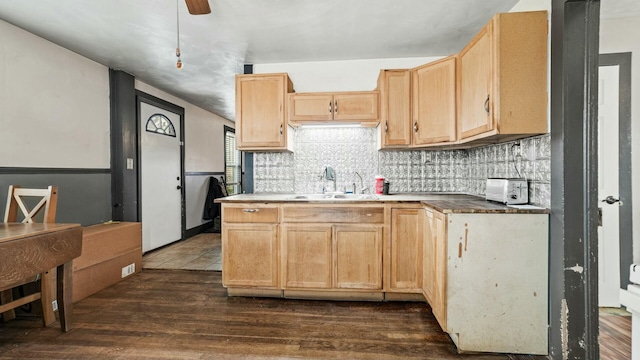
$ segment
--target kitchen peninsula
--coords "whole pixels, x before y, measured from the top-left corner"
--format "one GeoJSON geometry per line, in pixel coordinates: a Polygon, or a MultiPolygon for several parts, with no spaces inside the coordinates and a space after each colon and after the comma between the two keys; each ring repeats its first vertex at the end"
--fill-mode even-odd
{"type": "Polygon", "coordinates": [[[231,296],[260,296],[309,299],[389,301],[400,300],[427,301],[443,330],[448,332],[460,351],[476,351],[543,354],[547,353],[548,210],[534,207],[507,207],[473,195],[432,193],[426,194],[370,195],[274,194],[246,194],[217,199],[222,205],[223,284],[231,296]]]}

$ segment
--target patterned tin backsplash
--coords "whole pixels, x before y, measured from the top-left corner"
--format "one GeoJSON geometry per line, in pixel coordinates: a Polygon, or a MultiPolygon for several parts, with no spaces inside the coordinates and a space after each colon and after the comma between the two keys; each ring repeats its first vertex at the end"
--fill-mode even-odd
{"type": "Polygon", "coordinates": [[[374,177],[379,174],[390,180],[390,192],[460,192],[485,196],[486,179],[490,177],[521,177],[529,180],[529,198],[531,203],[546,207],[550,207],[550,136],[546,135],[524,139],[517,141],[465,150],[377,150],[377,130],[369,128],[297,128],[294,135],[294,153],[256,153],[254,157],[255,192],[320,193],[324,187],[327,191],[334,191],[333,182],[321,178],[322,170],[329,165],[336,171],[336,187],[338,191],[352,191],[355,183],[357,193],[362,188],[356,172],[360,174],[369,192],[373,192],[374,177]]]}
{"type": "Polygon", "coordinates": [[[255,192],[276,192],[321,193],[324,187],[327,191],[353,191],[354,182],[358,193],[362,187],[356,172],[362,177],[364,185],[372,189],[372,182],[378,170],[377,132],[374,128],[296,128],[293,139],[294,143],[294,153],[255,153],[254,160],[255,192]],[[335,190],[333,181],[322,179],[323,169],[330,165],[335,171],[336,175],[335,190]]]}

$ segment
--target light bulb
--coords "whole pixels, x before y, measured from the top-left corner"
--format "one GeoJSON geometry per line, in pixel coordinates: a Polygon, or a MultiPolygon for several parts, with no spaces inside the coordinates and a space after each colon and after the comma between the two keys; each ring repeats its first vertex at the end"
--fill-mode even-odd
{"type": "Polygon", "coordinates": [[[176,63],[176,68],[178,69],[182,69],[183,65],[183,64],[180,58],[179,57],[176,63]]]}

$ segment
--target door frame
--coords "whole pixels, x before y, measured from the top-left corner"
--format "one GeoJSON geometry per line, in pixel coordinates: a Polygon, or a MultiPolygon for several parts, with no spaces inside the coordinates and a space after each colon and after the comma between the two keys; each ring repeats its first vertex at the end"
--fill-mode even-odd
{"type": "MultiPolygon", "coordinates": [[[[186,216],[185,193],[185,171],[184,162],[185,158],[184,133],[185,126],[184,122],[185,116],[185,109],[179,106],[139,90],[135,90],[136,100],[136,113],[137,135],[137,143],[136,160],[138,165],[136,174],[137,180],[137,187],[141,190],[141,171],[142,173],[141,158],[142,147],[141,138],[141,103],[145,103],[179,115],[180,119],[180,134],[179,138],[180,144],[180,184],[181,188],[180,192],[181,196],[181,238],[178,240],[184,240],[186,237],[186,216]]],[[[138,221],[142,218],[142,206],[141,191],[137,191],[137,199],[138,221]]]]}
{"type": "Polygon", "coordinates": [[[629,283],[630,266],[633,262],[633,242],[632,187],[631,165],[632,159],[631,147],[632,142],[631,123],[631,52],[599,54],[599,66],[619,66],[619,164],[619,199],[625,205],[620,208],[619,218],[620,270],[620,288],[625,289],[629,283]]]}
{"type": "Polygon", "coordinates": [[[552,0],[550,32],[551,42],[550,95],[551,143],[551,196],[549,267],[549,357],[553,359],[599,359],[598,331],[599,333],[597,234],[598,219],[597,178],[598,173],[597,148],[598,72],[600,12],[600,0],[552,0]]]}

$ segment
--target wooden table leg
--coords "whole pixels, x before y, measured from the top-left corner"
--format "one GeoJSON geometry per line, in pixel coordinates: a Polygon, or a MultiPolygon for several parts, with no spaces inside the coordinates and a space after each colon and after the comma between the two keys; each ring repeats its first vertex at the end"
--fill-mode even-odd
{"type": "MultiPolygon", "coordinates": [[[[12,290],[13,289],[9,289],[4,291],[0,292],[0,304],[7,304],[13,301],[12,290]]],[[[15,319],[15,311],[12,309],[1,314],[4,321],[7,321],[15,319]]]]}
{"type": "Polygon", "coordinates": [[[72,329],[72,289],[73,285],[72,280],[72,261],[70,261],[57,267],[57,297],[58,307],[61,329],[66,332],[72,329]]]}
{"type": "Polygon", "coordinates": [[[55,322],[55,316],[52,303],[54,298],[53,297],[52,289],[53,277],[53,269],[50,270],[43,273],[42,274],[40,287],[41,297],[43,316],[43,323],[45,327],[49,326],[55,322]]]}

